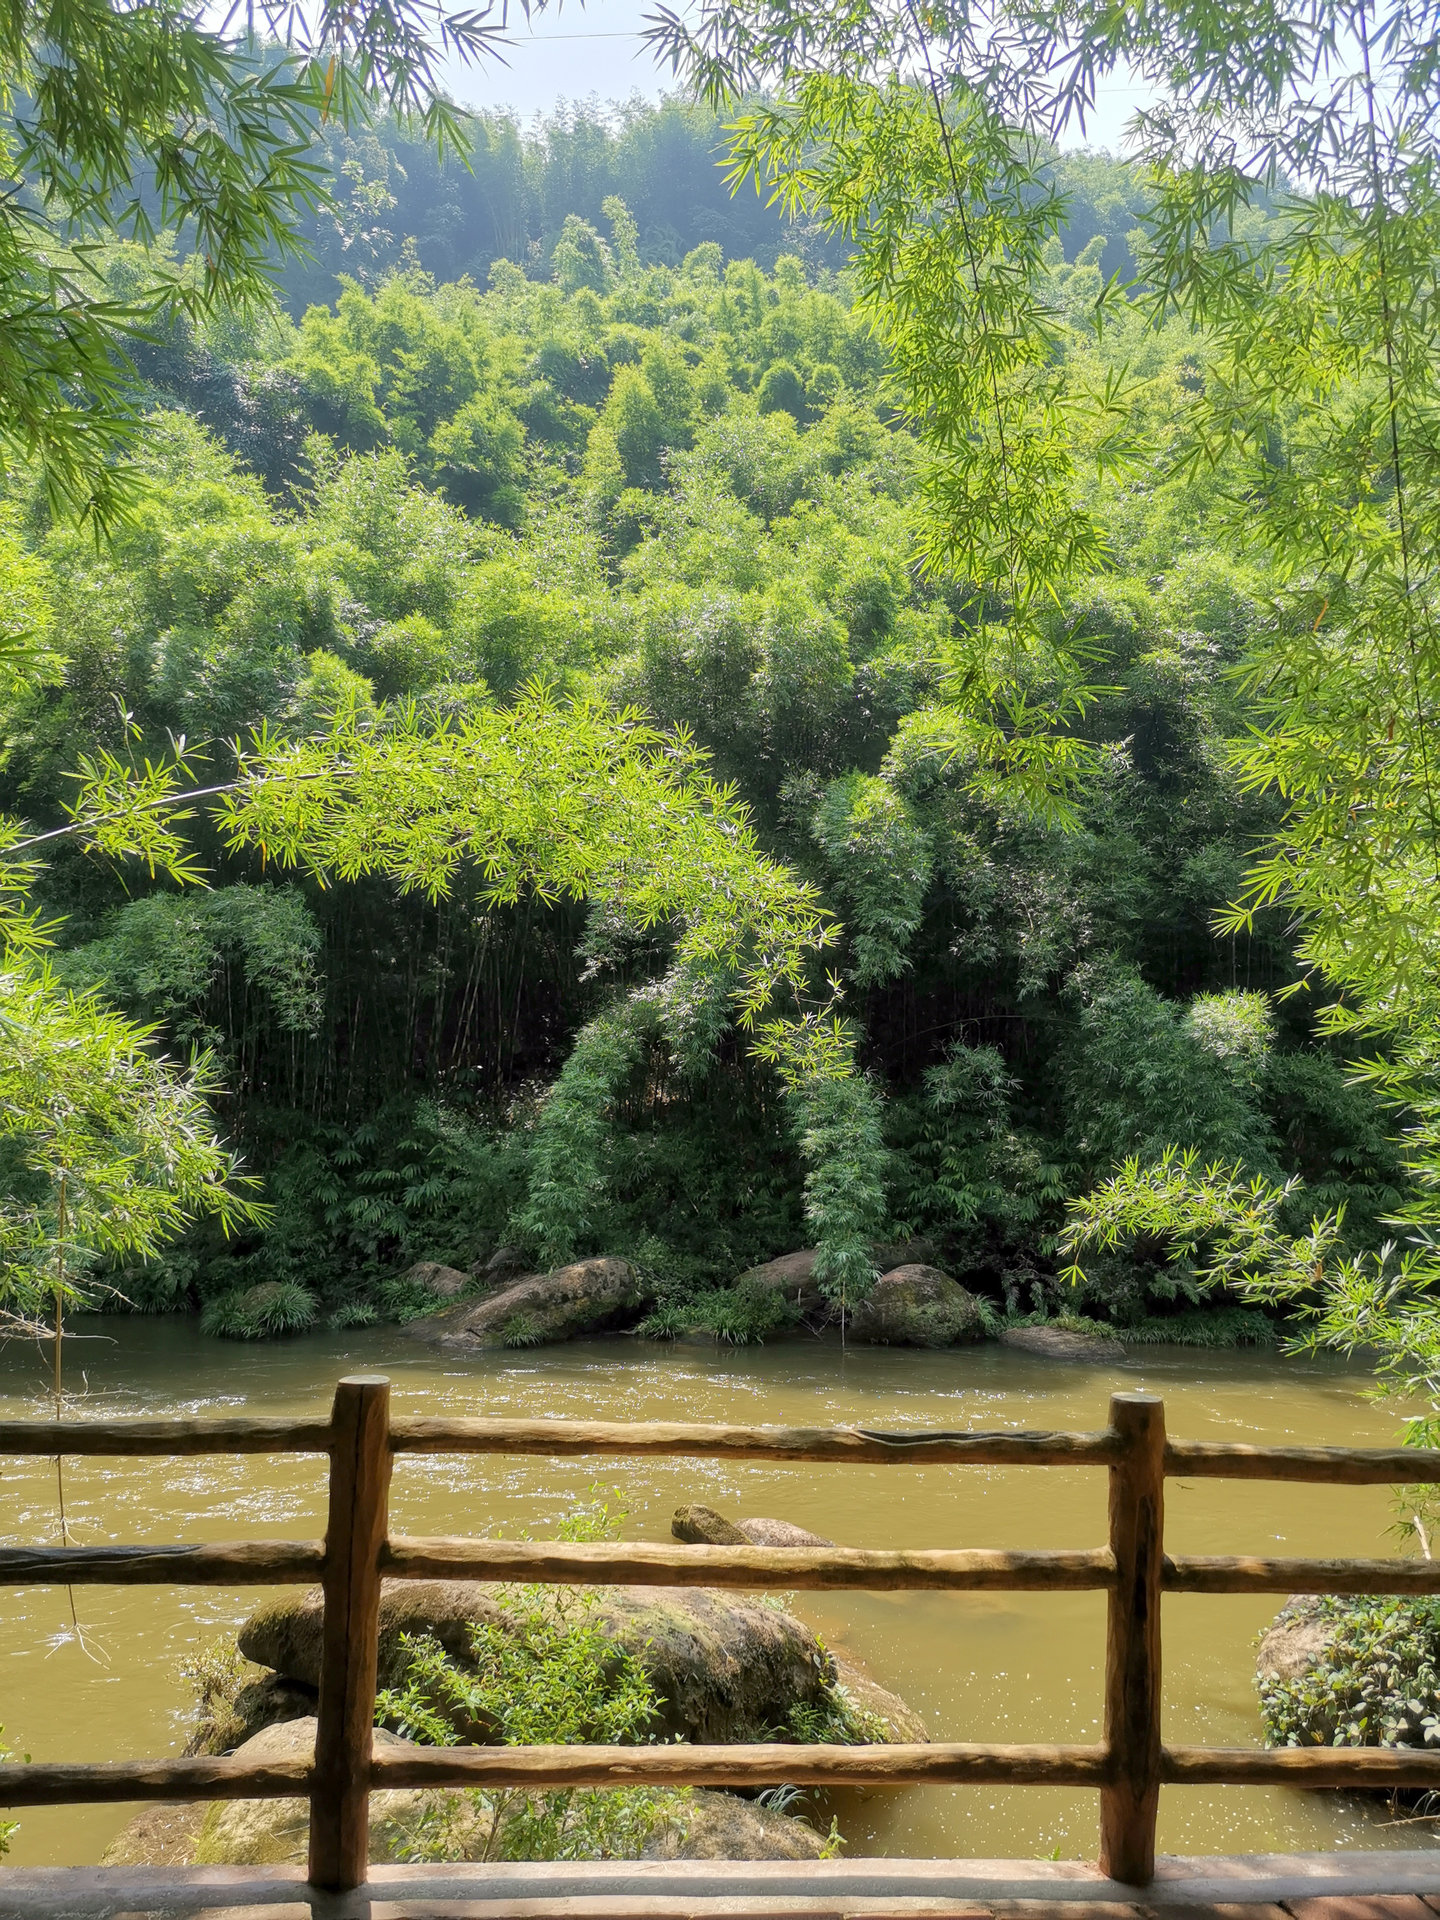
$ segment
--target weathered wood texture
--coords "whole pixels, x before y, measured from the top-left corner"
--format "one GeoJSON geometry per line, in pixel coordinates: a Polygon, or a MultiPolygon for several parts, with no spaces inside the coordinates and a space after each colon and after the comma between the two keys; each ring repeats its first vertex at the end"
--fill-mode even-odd
{"type": "Polygon", "coordinates": [[[59,1804],[102,1804],[123,1802],[277,1797],[305,1793],[311,1781],[311,1765],[302,1759],[270,1762],[241,1761],[230,1757],[190,1757],[79,1764],[21,1762],[0,1763],[0,1805],[7,1808],[59,1804]]]}
{"type": "Polygon", "coordinates": [[[1251,1446],[1243,1443],[1176,1441],[1166,1445],[1165,1472],[1172,1477],[1216,1477],[1341,1484],[1416,1484],[1440,1482],[1440,1450],[1251,1446]]]}
{"type": "Polygon", "coordinates": [[[376,1788],[654,1785],[753,1788],[782,1785],[898,1787],[922,1784],[1033,1784],[1099,1786],[1106,1776],[1106,1752],[1100,1745],[1053,1746],[935,1743],[861,1747],[832,1745],[693,1745],[682,1743],[649,1747],[468,1747],[379,1751],[371,1767],[371,1782],[376,1788]]]}
{"type": "Polygon", "coordinates": [[[241,1542],[194,1546],[170,1545],[133,1547],[114,1545],[73,1548],[0,1548],[0,1585],[156,1584],[253,1585],[313,1583],[322,1574],[324,1555],[320,1542],[241,1542]]]}
{"type": "MultiPolygon", "coordinates": [[[[1340,1901],[1325,1920],[1416,1920],[1401,1901],[1424,1897],[1435,1882],[1433,1853],[1356,1850],[1334,1854],[1162,1858],[1139,1907],[1133,1890],[1102,1878],[1095,1867],[1078,1861],[867,1859],[802,1862],[674,1861],[377,1865],[363,1893],[313,1904],[320,1920],[580,1920],[723,1920],[723,1916],[855,1916],[855,1920],[945,1920],[981,1911],[1008,1920],[1173,1920],[1279,1920],[1281,1900],[1292,1920],[1318,1920],[1318,1910],[1299,1904],[1313,1900],[1340,1901]]],[[[310,1920],[302,1871],[292,1867],[0,1869],[5,1920],[112,1920],[119,1914],[176,1917],[242,1910],[246,1920],[273,1912],[284,1920],[310,1920]]]]}
{"type": "Polygon", "coordinates": [[[368,1869],[368,1815],[377,1670],[381,1551],[386,1537],[391,1454],[388,1442],[389,1382],[380,1376],[353,1376],[338,1383],[333,1411],[321,1667],[309,1844],[309,1880],[316,1888],[341,1892],[363,1883],[368,1869]]]}
{"type": "Polygon", "coordinates": [[[84,1420],[80,1421],[0,1421],[0,1456],[186,1456],[219,1453],[305,1453],[322,1455],[329,1450],[330,1430],[328,1421],[298,1421],[287,1418],[254,1416],[233,1418],[84,1420]]]}
{"type": "Polygon", "coordinates": [[[1110,1544],[1118,1572],[1108,1598],[1105,1688],[1105,1739],[1110,1779],[1101,1792],[1100,1867],[1117,1881],[1141,1886],[1153,1878],[1161,1757],[1160,1700],[1161,1681],[1160,1620],[1163,1549],[1164,1403],[1150,1395],[1115,1395],[1111,1402],[1112,1424],[1125,1444],[1121,1460],[1110,1469],[1110,1544]]]}
{"type": "Polygon", "coordinates": [[[801,1429],[665,1423],[629,1423],[468,1418],[440,1416],[396,1416],[391,1425],[392,1445],[398,1453],[497,1453],[559,1456],[590,1455],[678,1455],[705,1458],[741,1458],[840,1463],[1043,1465],[1109,1465],[1116,1454],[1116,1439],[1109,1433],[985,1432],[884,1433],[860,1428],[801,1429]]]}
{"type": "Polygon", "coordinates": [[[1175,1556],[1164,1561],[1163,1585],[1166,1592],[1241,1593],[1428,1594],[1440,1592],[1440,1561],[1384,1559],[1326,1559],[1201,1556],[1175,1556]]]}
{"type": "Polygon", "coordinates": [[[1161,1755],[1161,1776],[1167,1784],[1290,1785],[1307,1789],[1344,1788],[1379,1790],[1407,1787],[1440,1787],[1440,1750],[1385,1748],[1212,1749],[1195,1746],[1167,1747],[1161,1755]]]}
{"type": "Polygon", "coordinates": [[[1114,1562],[1108,1549],[1052,1552],[970,1549],[902,1552],[831,1548],[722,1547],[698,1545],[521,1543],[473,1539],[392,1537],[381,1561],[386,1574],[395,1577],[514,1581],[544,1584],[610,1584],[884,1590],[1031,1590],[1108,1588],[1114,1582],[1114,1562]]]}

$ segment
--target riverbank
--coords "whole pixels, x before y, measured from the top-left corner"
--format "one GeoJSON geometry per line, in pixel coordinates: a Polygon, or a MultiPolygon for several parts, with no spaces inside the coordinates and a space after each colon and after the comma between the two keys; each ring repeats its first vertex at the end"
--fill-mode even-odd
{"type": "MultiPolygon", "coordinates": [[[[1119,1362],[1062,1364],[992,1344],[932,1353],[809,1343],[741,1350],[596,1341],[528,1352],[439,1356],[390,1329],[308,1336],[255,1348],[202,1338],[190,1322],[130,1319],[89,1324],[70,1354],[72,1380],[96,1413],[296,1412],[324,1405],[340,1372],[385,1370],[404,1410],[895,1426],[1098,1427],[1111,1390],[1143,1387],[1165,1395],[1171,1430],[1189,1437],[1378,1444],[1394,1439],[1394,1418],[1361,1398],[1367,1376],[1332,1362],[1146,1349],[1119,1362]]],[[[939,1738],[1090,1740],[1098,1727],[1103,1600],[1098,1594],[804,1595],[794,1608],[832,1644],[851,1650],[916,1707],[939,1738]]],[[[1104,1536],[1104,1476],[1068,1470],[735,1467],[662,1460],[606,1463],[600,1483],[628,1505],[627,1537],[665,1540],[675,1507],[696,1500],[729,1512],[776,1514],[828,1537],[863,1546],[1090,1546],[1104,1536]]],[[[191,1697],[181,1664],[241,1621],[257,1594],[92,1588],[77,1593],[80,1620],[110,1665],[93,1665],[71,1636],[65,1595],[36,1589],[6,1596],[6,1738],[39,1760],[180,1751],[191,1697]]],[[[77,1539],[175,1540],[318,1533],[323,1523],[319,1462],[220,1458],[191,1461],[73,1462],[67,1469],[68,1504],[77,1539]]],[[[852,1853],[1089,1857],[1094,1847],[1094,1795],[1033,1788],[879,1794],[838,1809],[852,1853]]],[[[1387,1551],[1388,1490],[1173,1482],[1169,1537],[1182,1552],[1373,1553],[1387,1551]]],[[[1260,1745],[1253,1642],[1276,1608],[1266,1597],[1183,1597],[1166,1602],[1167,1726],[1183,1740],[1260,1745]]],[[[444,1458],[399,1463],[393,1500],[396,1526],[414,1532],[549,1533],[598,1478],[594,1462],[444,1458]]],[[[1170,1791],[1162,1801],[1161,1849],[1189,1853],[1430,1844],[1429,1832],[1378,1827],[1382,1816],[1331,1796],[1201,1788],[1170,1791]]],[[[36,1864],[96,1859],[129,1810],[95,1808],[26,1813],[13,1859],[36,1864]]],[[[54,1466],[40,1461],[7,1465],[10,1540],[54,1539],[54,1466]]],[[[0,1412],[45,1413],[44,1357],[13,1343],[0,1354],[0,1412]]]]}

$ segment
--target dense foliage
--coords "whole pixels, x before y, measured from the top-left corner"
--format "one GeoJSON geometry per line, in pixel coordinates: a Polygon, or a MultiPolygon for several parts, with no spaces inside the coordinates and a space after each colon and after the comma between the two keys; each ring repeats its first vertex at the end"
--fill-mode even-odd
{"type": "MultiPolygon", "coordinates": [[[[782,252],[769,272],[707,240],[665,265],[623,201],[607,196],[600,226],[568,213],[528,267],[497,261],[483,290],[400,261],[298,315],[177,321],[142,357],[150,412],[136,462],[142,493],[106,547],[53,514],[29,470],[4,496],[7,622],[31,636],[30,665],[7,702],[3,805],[41,828],[61,823],[88,755],[82,822],[99,861],[62,837],[37,885],[63,927],[56,976],[217,1062],[219,1116],[264,1182],[271,1220],[227,1240],[203,1226],[162,1258],[109,1275],[142,1308],[209,1302],[212,1326],[242,1332],[229,1303],[265,1284],[263,1330],[413,1311],[394,1276],[418,1256],[466,1265],[509,1241],[541,1260],[626,1251],[674,1293],[703,1296],[755,1260],[817,1238],[833,1252],[832,1284],[864,1287],[870,1238],[921,1234],[1010,1312],[1082,1310],[1134,1322],[1195,1300],[1199,1267],[1165,1259],[1163,1236],[1090,1263],[1079,1300],[1055,1269],[1066,1198],[1173,1143],[1277,1186],[1284,1230],[1343,1202],[1347,1248],[1373,1246],[1406,1181],[1383,1111],[1296,1000],[1293,937],[1273,912],[1215,938],[1212,919],[1238,894],[1249,849],[1281,816],[1228,756],[1253,712],[1235,668],[1292,617],[1264,556],[1235,553],[1226,472],[1113,471],[1081,437],[1065,485],[1105,559],[1028,597],[1023,655],[975,602],[975,565],[918,566],[939,502],[922,419],[899,399],[875,316],[850,279],[782,252]],[[708,852],[670,815],[609,798],[627,705],[660,729],[641,746],[700,796],[708,852]],[[553,807],[533,852],[498,866],[486,821],[524,837],[535,777],[584,799],[573,840],[553,807]],[[240,790],[157,849],[134,809],[240,779],[240,790]],[[508,741],[527,771],[520,788],[495,778],[508,741]],[[210,868],[209,891],[172,884],[191,858],[210,868]]],[[[1053,324],[1047,417],[1078,421],[1123,368],[1142,380],[1147,431],[1176,439],[1199,380],[1194,333],[1122,303],[1097,337],[1100,233],[1080,245],[1053,207],[1030,274],[1053,324]]],[[[1081,206],[1139,202],[1113,162],[1069,159],[1081,206]]],[[[116,287],[144,280],[150,261],[121,246],[105,262],[116,287]]],[[[607,137],[614,159],[645,117],[607,137]]],[[[580,122],[546,130],[552,156],[580,122]]]]}
{"type": "Polygon", "coordinates": [[[1440,1624],[1434,1599],[1324,1597],[1305,1603],[1324,1633],[1323,1653],[1301,1673],[1293,1676],[1261,1675],[1261,1709],[1269,1744],[1283,1746],[1378,1746],[1428,1748],[1440,1747],[1440,1624]]]}

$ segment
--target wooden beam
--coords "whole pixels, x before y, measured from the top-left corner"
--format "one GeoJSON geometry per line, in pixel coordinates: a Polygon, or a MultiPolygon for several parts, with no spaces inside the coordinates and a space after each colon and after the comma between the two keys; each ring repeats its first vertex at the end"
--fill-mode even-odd
{"type": "Polygon", "coordinates": [[[446,1538],[393,1537],[382,1559],[387,1576],[558,1584],[615,1584],[880,1590],[997,1590],[1104,1589],[1114,1584],[1114,1562],[1109,1550],[1031,1551],[969,1549],[902,1552],[831,1548],[726,1547],[637,1543],[557,1544],[446,1538]]]}
{"type": "MultiPolygon", "coordinates": [[[[1098,1920],[1134,1903],[1134,1890],[1102,1878],[1094,1866],[1075,1861],[865,1858],[827,1861],[646,1861],[376,1865],[363,1892],[334,1907],[356,1920],[433,1920],[441,1911],[455,1920],[627,1920],[754,1913],[833,1913],[874,1919],[949,1914],[974,1901],[1003,1914],[1098,1920]]],[[[195,1914],[241,1910],[252,1920],[268,1909],[307,1905],[303,1868],[252,1867],[0,1868],[0,1910],[10,1920],[113,1920],[119,1912],[188,1920],[195,1914]]],[[[1203,1920],[1198,1910],[1220,1907],[1229,1920],[1272,1920],[1267,1910],[1282,1900],[1428,1893],[1435,1883],[1434,1852],[1354,1849],[1328,1854],[1161,1858],[1139,1914],[1203,1920]]]]}
{"type": "Polygon", "coordinates": [[[282,1797],[306,1793],[311,1782],[310,1762],[300,1759],[260,1762],[226,1756],[78,1763],[0,1763],[0,1807],[19,1807],[70,1804],[104,1804],[121,1802],[282,1797]]]}
{"type": "Polygon", "coordinates": [[[1286,1785],[1309,1789],[1336,1788],[1359,1790],[1380,1790],[1409,1787],[1440,1787],[1440,1750],[1321,1747],[1265,1749],[1234,1749],[1181,1746],[1163,1750],[1161,1761],[1162,1778],[1169,1784],[1286,1785]]]}
{"type": "Polygon", "coordinates": [[[1118,1573],[1108,1598],[1105,1692],[1105,1740],[1111,1776],[1101,1793],[1100,1868],[1106,1875],[1123,1883],[1146,1887],[1153,1877],[1160,1777],[1160,1634],[1164,1474],[1164,1408],[1161,1399],[1143,1394],[1113,1395],[1110,1417],[1126,1448],[1121,1460],[1110,1469],[1110,1543],[1118,1573]]]}
{"type": "Polygon", "coordinates": [[[186,1456],[217,1453],[307,1453],[320,1455],[328,1451],[331,1435],[328,1421],[297,1421],[286,1417],[248,1416],[231,1418],[175,1419],[104,1419],[73,1421],[0,1421],[0,1456],[78,1457],[83,1456],[186,1456]]]}
{"type": "Polygon", "coordinates": [[[398,1453],[503,1453],[557,1456],[610,1455],[740,1458],[845,1463],[1033,1465],[1110,1465],[1118,1450],[1114,1434],[1004,1431],[886,1433],[860,1428],[816,1429],[683,1424],[659,1422],[629,1423],[502,1419],[406,1415],[391,1422],[392,1445],[398,1453]]]}
{"type": "Polygon", "coordinates": [[[79,1584],[192,1584],[229,1586],[312,1583],[322,1575],[324,1552],[320,1542],[268,1542],[260,1541],[187,1546],[134,1546],[112,1545],[72,1548],[0,1548],[0,1585],[79,1584]]]}
{"type": "Polygon", "coordinates": [[[1100,1745],[1012,1745],[941,1743],[854,1746],[773,1744],[700,1746],[681,1742],[649,1747],[479,1747],[383,1749],[374,1755],[370,1776],[372,1788],[489,1787],[556,1787],[640,1785],[756,1788],[778,1785],[901,1787],[922,1784],[1013,1784],[1099,1786],[1106,1778],[1106,1753],[1100,1745]]]}
{"type": "Polygon", "coordinates": [[[309,1842],[309,1880],[316,1888],[343,1893],[363,1883],[368,1869],[369,1798],[377,1672],[381,1556],[385,1541],[391,1453],[388,1441],[389,1383],[381,1376],[351,1376],[338,1383],[333,1412],[320,1680],[309,1842]]]}
{"type": "Polygon", "coordinates": [[[1298,1557],[1167,1556],[1163,1572],[1163,1585],[1166,1592],[1353,1594],[1440,1593],[1440,1561],[1392,1559],[1310,1559],[1298,1557]]]}
{"type": "Polygon", "coordinates": [[[1415,1484],[1440,1482],[1440,1450],[1398,1448],[1364,1449],[1329,1447],[1266,1447],[1224,1442],[1172,1441],[1165,1449],[1165,1473],[1175,1477],[1210,1477],[1341,1484],[1415,1484]]]}

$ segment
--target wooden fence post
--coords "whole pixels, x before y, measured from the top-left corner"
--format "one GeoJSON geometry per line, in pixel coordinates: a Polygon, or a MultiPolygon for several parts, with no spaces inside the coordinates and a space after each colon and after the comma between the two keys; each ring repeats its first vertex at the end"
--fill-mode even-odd
{"type": "Polygon", "coordinates": [[[360,1375],[339,1381],[333,1405],[328,1517],[323,1578],[324,1610],[314,1781],[311,1795],[309,1882],[317,1889],[346,1892],[367,1880],[369,1791],[377,1668],[381,1549],[386,1537],[391,1454],[389,1438],[389,1381],[382,1376],[360,1375]]]}
{"type": "Polygon", "coordinates": [[[1160,1777],[1161,1735],[1161,1670],[1160,1617],[1163,1558],[1164,1406],[1160,1398],[1141,1394],[1117,1394],[1110,1399],[1110,1419],[1125,1444],[1121,1459],[1109,1469],[1109,1538],[1118,1576],[1108,1598],[1104,1733],[1112,1779],[1101,1791],[1100,1867],[1110,1878],[1140,1887],[1153,1880],[1160,1777]]]}

